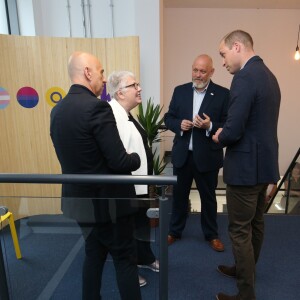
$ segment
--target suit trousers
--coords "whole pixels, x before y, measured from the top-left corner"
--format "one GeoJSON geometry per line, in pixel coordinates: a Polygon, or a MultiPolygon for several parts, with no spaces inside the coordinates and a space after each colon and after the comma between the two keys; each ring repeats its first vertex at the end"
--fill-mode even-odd
{"type": "Polygon", "coordinates": [[[195,180],[198,191],[200,195],[201,205],[201,226],[206,240],[211,240],[218,237],[217,212],[217,204],[215,191],[218,181],[218,170],[207,172],[199,172],[194,162],[193,156],[193,152],[189,151],[187,160],[183,167],[179,168],[174,167],[173,172],[177,177],[177,185],[174,185],[173,192],[173,200],[172,213],[170,221],[169,235],[180,238],[185,227],[188,214],[189,196],[193,180],[195,180]]]}
{"type": "Polygon", "coordinates": [[[264,221],[265,199],[267,184],[260,184],[253,186],[239,186],[227,185],[226,191],[229,225],[228,229],[232,243],[234,259],[235,259],[237,279],[237,285],[239,292],[240,299],[245,300],[252,300],[256,299],[255,294],[255,266],[258,260],[263,241],[264,231],[264,221]]]}
{"type": "Polygon", "coordinates": [[[111,222],[91,224],[83,223],[79,223],[85,239],[85,258],[83,268],[83,279],[82,300],[88,300],[101,299],[100,291],[103,269],[108,253],[112,256],[113,261],[116,272],[116,277],[120,295],[122,300],[140,300],[141,296],[138,278],[136,251],[136,245],[133,237],[134,221],[133,216],[126,216],[117,219],[115,223],[111,222]]]}

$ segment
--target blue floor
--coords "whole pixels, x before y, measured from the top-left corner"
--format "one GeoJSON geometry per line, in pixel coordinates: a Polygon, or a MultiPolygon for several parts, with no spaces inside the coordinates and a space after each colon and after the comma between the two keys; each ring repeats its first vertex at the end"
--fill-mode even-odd
{"type": "MultiPolygon", "coordinates": [[[[71,226],[61,229],[61,227],[43,227],[42,223],[35,227],[23,222],[18,230],[23,259],[16,260],[8,229],[4,229],[1,241],[5,256],[10,290],[12,294],[11,299],[24,300],[43,299],[81,299],[81,270],[83,258],[83,241],[77,229],[71,226]]],[[[200,227],[200,214],[191,214],[181,240],[169,246],[169,284],[168,288],[170,300],[205,299],[203,300],[215,299],[215,294],[221,291],[230,294],[236,294],[235,280],[221,275],[216,270],[217,264],[229,264],[233,262],[230,243],[227,232],[227,214],[218,214],[220,237],[224,242],[226,249],[223,253],[214,252],[204,240],[200,227]]],[[[299,300],[300,272],[300,257],[299,253],[300,245],[300,216],[289,216],[267,215],[265,240],[259,262],[257,266],[257,282],[256,287],[258,300],[299,300]]],[[[115,280],[115,276],[112,261],[108,260],[106,264],[103,276],[102,300],[120,300],[115,280]]],[[[149,270],[144,269],[140,272],[147,280],[148,284],[141,289],[144,300],[151,300],[158,299],[158,281],[159,275],[149,270]]],[[[155,241],[152,247],[156,253],[159,243],[155,241]]]]}

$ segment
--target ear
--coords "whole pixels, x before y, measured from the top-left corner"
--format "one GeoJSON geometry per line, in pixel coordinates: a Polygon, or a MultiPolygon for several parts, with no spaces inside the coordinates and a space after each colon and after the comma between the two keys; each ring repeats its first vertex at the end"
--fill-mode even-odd
{"type": "Polygon", "coordinates": [[[124,92],[122,90],[118,90],[116,93],[118,97],[118,99],[124,99],[125,95],[124,97],[124,92]]]}
{"type": "Polygon", "coordinates": [[[90,81],[91,81],[92,77],[92,75],[90,69],[87,67],[85,67],[84,70],[84,74],[86,78],[90,81]]]}
{"type": "Polygon", "coordinates": [[[235,51],[239,53],[241,50],[241,46],[243,45],[239,42],[234,42],[233,47],[235,50],[235,51]]]}

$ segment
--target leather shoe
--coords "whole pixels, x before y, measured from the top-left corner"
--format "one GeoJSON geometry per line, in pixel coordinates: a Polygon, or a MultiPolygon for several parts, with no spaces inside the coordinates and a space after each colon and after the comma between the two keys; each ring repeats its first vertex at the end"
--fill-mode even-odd
{"type": "Polygon", "coordinates": [[[153,263],[144,265],[138,265],[139,268],[146,268],[152,270],[154,272],[159,272],[159,260],[156,259],[153,263]]]}
{"type": "Polygon", "coordinates": [[[179,240],[180,240],[180,238],[172,236],[173,235],[168,235],[168,245],[170,245],[179,240]]]}
{"type": "Polygon", "coordinates": [[[240,300],[240,297],[237,295],[232,295],[234,296],[227,295],[223,293],[219,293],[216,295],[216,299],[219,300],[240,300]]]}
{"type": "Polygon", "coordinates": [[[138,275],[139,280],[139,284],[141,288],[142,287],[146,285],[147,283],[146,279],[140,275],[138,275]]]}
{"type": "Polygon", "coordinates": [[[224,245],[221,241],[220,239],[213,239],[209,241],[209,243],[212,248],[213,249],[218,252],[223,252],[224,250],[224,245]]]}
{"type": "Polygon", "coordinates": [[[235,278],[236,276],[236,267],[235,265],[233,266],[219,265],[217,268],[218,271],[222,274],[228,277],[235,278]]]}

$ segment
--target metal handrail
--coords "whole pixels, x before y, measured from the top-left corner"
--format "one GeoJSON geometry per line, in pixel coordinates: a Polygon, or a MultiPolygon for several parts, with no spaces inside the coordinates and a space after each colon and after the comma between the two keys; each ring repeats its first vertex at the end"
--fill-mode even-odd
{"type": "Polygon", "coordinates": [[[109,175],[87,174],[31,174],[9,173],[0,173],[0,183],[42,183],[53,184],[72,183],[76,184],[89,183],[93,184],[100,183],[107,183],[130,184],[149,184],[164,185],[168,184],[171,185],[177,183],[177,176],[170,176],[152,175],[147,176],[125,175],[109,175]]]}

